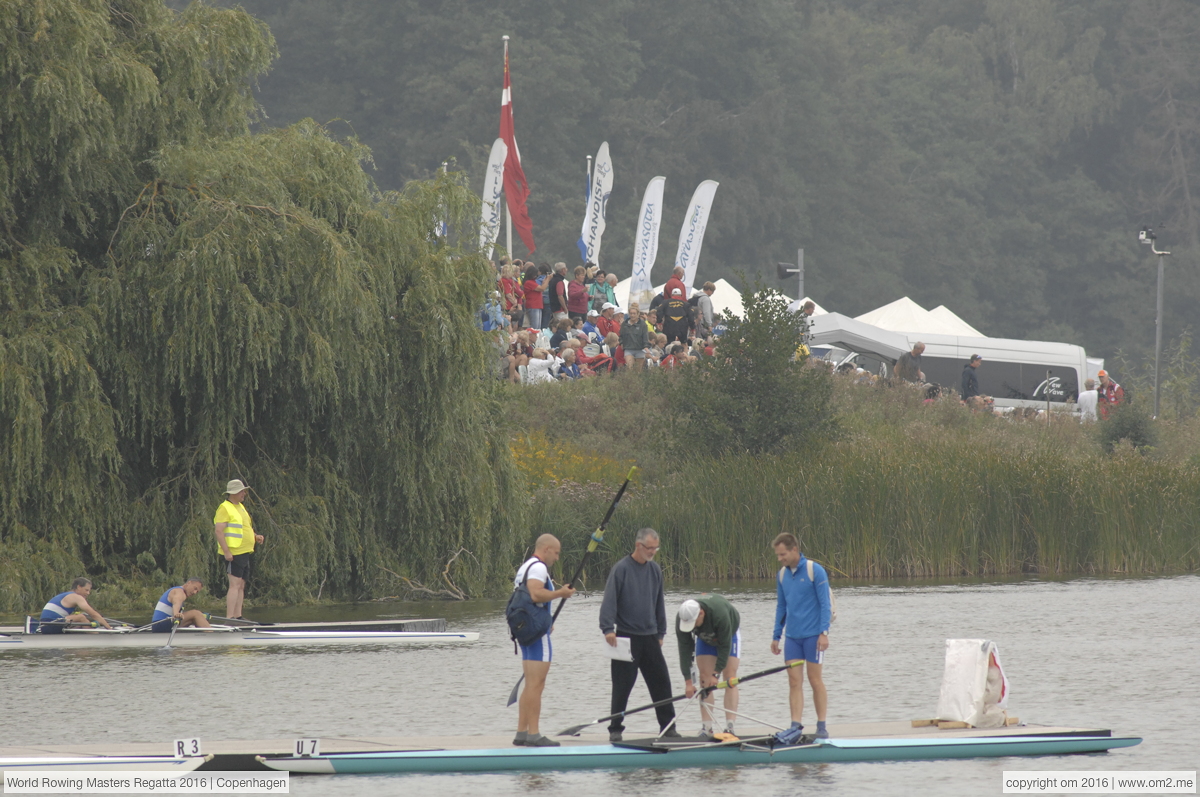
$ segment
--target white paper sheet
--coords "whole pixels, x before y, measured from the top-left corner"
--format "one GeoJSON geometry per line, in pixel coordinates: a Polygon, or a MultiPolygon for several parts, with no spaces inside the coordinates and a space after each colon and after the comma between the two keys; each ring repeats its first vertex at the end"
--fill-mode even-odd
{"type": "Polygon", "coordinates": [[[610,659],[622,661],[632,662],[632,657],[630,643],[630,639],[626,637],[616,637],[617,644],[615,647],[608,644],[607,640],[603,636],[600,639],[600,645],[605,656],[610,659]]]}

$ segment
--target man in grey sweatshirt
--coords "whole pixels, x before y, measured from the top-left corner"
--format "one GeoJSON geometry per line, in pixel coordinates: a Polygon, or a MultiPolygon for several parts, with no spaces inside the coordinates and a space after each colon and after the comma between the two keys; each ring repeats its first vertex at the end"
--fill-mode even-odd
{"type": "MultiPolygon", "coordinates": [[[[612,692],[610,714],[623,713],[640,670],[654,702],[670,698],[672,690],[669,669],[662,652],[663,641],[667,631],[664,585],[661,568],[653,560],[660,546],[659,536],[653,528],[642,528],[637,535],[634,552],[617,563],[609,574],[600,611],[600,628],[608,643],[615,647],[618,637],[629,637],[632,662],[612,660],[611,664],[612,692]]],[[[675,710],[673,704],[667,703],[655,709],[659,725],[665,737],[678,737],[680,733],[674,728],[675,710]]],[[[621,741],[624,725],[621,716],[609,723],[610,741],[621,741]]]]}

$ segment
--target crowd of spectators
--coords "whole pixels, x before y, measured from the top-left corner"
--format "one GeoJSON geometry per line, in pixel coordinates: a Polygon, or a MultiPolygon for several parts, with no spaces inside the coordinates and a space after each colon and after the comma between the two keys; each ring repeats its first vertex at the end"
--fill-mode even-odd
{"type": "Polygon", "coordinates": [[[619,307],[616,294],[617,276],[590,264],[569,269],[565,263],[539,264],[501,258],[497,266],[497,284],[480,315],[479,323],[485,331],[494,332],[498,358],[498,375],[515,383],[536,383],[592,377],[624,369],[671,368],[715,353],[719,319],[710,300],[716,286],[708,281],[690,298],[682,281],[683,269],[677,267],[661,293],[654,297],[646,309],[632,301],[627,308],[619,307]]]}

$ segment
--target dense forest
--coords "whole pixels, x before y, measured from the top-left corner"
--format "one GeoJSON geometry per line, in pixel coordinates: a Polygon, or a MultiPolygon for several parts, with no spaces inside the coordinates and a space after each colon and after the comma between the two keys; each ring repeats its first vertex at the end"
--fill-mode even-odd
{"type": "Polygon", "coordinates": [[[312,117],[340,135],[356,135],[373,153],[372,177],[386,189],[429,176],[448,158],[480,189],[488,149],[498,130],[503,34],[509,34],[517,137],[532,190],[530,206],[540,261],[574,260],[583,210],[585,157],[608,140],[616,173],[601,261],[623,278],[630,273],[634,220],[646,182],[657,173],[667,176],[666,207],[656,275],[666,275],[686,201],[700,179],[721,181],[700,262],[700,278],[773,275],[773,264],[806,249],[807,291],[829,309],[855,315],[907,294],[928,309],[943,303],[989,335],[1077,342],[1099,357],[1153,348],[1155,258],[1135,241],[1141,225],[1153,225],[1168,250],[1166,336],[1173,339],[1194,317],[1200,294],[1198,189],[1190,183],[1200,145],[1200,5],[1184,0],[723,0],[655,3],[516,0],[499,5],[476,0],[323,2],[318,0],[241,0],[237,3],[270,26],[281,55],[256,92],[272,126],[312,117]]]}

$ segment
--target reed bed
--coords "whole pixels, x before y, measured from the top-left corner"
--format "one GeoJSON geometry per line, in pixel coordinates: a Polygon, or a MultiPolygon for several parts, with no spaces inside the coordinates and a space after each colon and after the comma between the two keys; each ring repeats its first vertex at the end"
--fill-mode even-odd
{"type": "MultiPolygon", "coordinates": [[[[1151,456],[1126,448],[1104,455],[1086,430],[1064,425],[1060,430],[958,418],[926,424],[921,415],[902,423],[857,430],[812,451],[773,456],[696,457],[627,496],[611,523],[605,545],[589,570],[600,576],[632,547],[633,534],[643,525],[658,529],[664,541],[660,561],[672,579],[728,580],[771,577],[778,567],[769,543],[781,531],[797,534],[806,553],[828,565],[835,576],[862,578],[974,576],[1009,574],[1134,574],[1196,571],[1200,565],[1200,467],[1194,458],[1182,461],[1151,456]]],[[[548,530],[562,537],[566,562],[577,562],[589,533],[602,518],[610,492],[593,483],[586,499],[571,498],[580,491],[540,490],[530,508],[531,536],[548,530]]]]}

